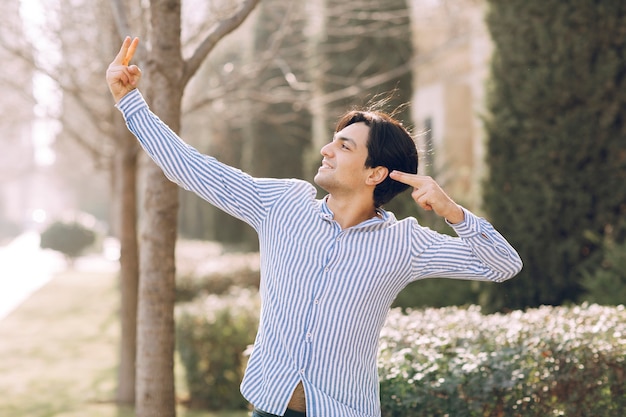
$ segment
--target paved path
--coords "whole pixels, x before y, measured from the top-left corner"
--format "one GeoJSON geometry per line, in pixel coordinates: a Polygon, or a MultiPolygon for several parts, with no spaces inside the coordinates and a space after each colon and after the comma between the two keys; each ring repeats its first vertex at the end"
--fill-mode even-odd
{"type": "MultiPolygon", "coordinates": [[[[54,275],[66,269],[66,263],[64,257],[57,252],[40,248],[40,236],[35,232],[27,232],[15,238],[8,246],[0,246],[0,320],[5,317],[16,308],[34,292],[47,283],[54,275]]],[[[101,256],[92,256],[78,259],[75,264],[75,268],[81,270],[117,270],[117,262],[105,259],[101,256]]]]}

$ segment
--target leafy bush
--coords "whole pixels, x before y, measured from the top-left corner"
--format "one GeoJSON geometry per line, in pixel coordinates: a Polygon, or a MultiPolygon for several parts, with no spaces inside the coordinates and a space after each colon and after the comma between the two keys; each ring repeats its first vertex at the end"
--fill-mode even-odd
{"type": "Polygon", "coordinates": [[[247,404],[239,392],[239,387],[243,374],[245,360],[243,353],[254,341],[257,327],[260,307],[260,298],[255,290],[233,288],[230,293],[221,296],[211,295],[177,307],[176,334],[178,352],[184,367],[189,395],[189,406],[193,408],[216,409],[238,409],[245,408],[247,404]]]}
{"type": "Polygon", "coordinates": [[[454,307],[413,311],[406,315],[397,309],[391,311],[381,337],[379,367],[383,416],[421,417],[425,416],[488,417],[576,416],[613,417],[622,416],[626,401],[624,361],[626,357],[626,311],[623,306],[613,308],[584,304],[580,307],[566,308],[543,307],[525,312],[517,311],[510,314],[482,315],[478,306],[464,310],[454,307]]]}
{"type": "Polygon", "coordinates": [[[80,255],[90,246],[95,242],[96,235],[95,231],[77,222],[64,222],[58,221],[51,224],[41,235],[40,246],[44,249],[51,249],[60,252],[65,255],[67,259],[71,262],[80,255]]]}
{"type": "Polygon", "coordinates": [[[584,274],[582,284],[586,291],[583,295],[584,300],[591,302],[607,305],[617,305],[625,302],[626,298],[626,242],[617,243],[610,232],[605,235],[601,245],[601,250],[602,258],[598,265],[594,265],[594,269],[584,274]]]}
{"type": "MultiPolygon", "coordinates": [[[[575,307],[547,307],[504,314],[483,315],[479,307],[413,310],[405,314],[399,309],[392,309],[381,335],[378,363],[381,387],[381,403],[384,417],[444,417],[540,417],[561,415],[571,417],[622,417],[626,404],[626,310],[624,306],[612,307],[583,304],[575,307]]],[[[260,306],[257,291],[249,289],[236,289],[222,296],[212,295],[179,306],[177,310],[177,339],[178,351],[185,369],[191,407],[213,409],[243,409],[248,405],[238,392],[245,363],[244,352],[254,341],[260,306]]]]}
{"type": "Polygon", "coordinates": [[[224,294],[234,287],[258,289],[260,278],[260,261],[258,252],[248,253],[234,253],[222,254],[209,242],[207,247],[201,248],[201,242],[191,243],[186,242],[177,254],[177,265],[176,298],[177,302],[183,302],[190,301],[196,297],[209,294],[224,294]]]}

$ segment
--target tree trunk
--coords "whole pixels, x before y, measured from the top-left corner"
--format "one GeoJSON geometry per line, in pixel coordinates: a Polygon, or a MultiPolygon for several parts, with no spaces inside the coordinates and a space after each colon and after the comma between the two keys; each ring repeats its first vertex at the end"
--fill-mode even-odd
{"type": "Polygon", "coordinates": [[[143,217],[141,225],[140,272],[138,323],[136,406],[137,417],[168,417],[175,416],[175,392],[173,368],[174,348],[174,321],[173,314],[174,306],[175,276],[174,254],[176,235],[176,223],[178,203],[178,191],[175,185],[166,180],[159,168],[151,163],[146,167],[144,174],[146,185],[143,201],[143,217]]]}
{"type": "MultiPolygon", "coordinates": [[[[178,187],[166,179],[161,170],[151,162],[146,165],[144,173],[145,189],[143,194],[141,232],[139,300],[138,317],[138,337],[136,403],[136,416],[141,417],[175,417],[174,355],[175,343],[174,331],[175,247],[177,231],[178,187]]],[[[179,0],[151,0],[151,48],[146,65],[145,91],[153,111],[177,133],[180,129],[180,114],[182,90],[180,83],[183,67],[180,39],[181,30],[180,19],[181,5],[179,0]]]]}
{"type": "MultiPolygon", "coordinates": [[[[175,281],[175,247],[177,232],[178,187],[167,179],[155,164],[149,162],[144,171],[145,188],[142,201],[139,296],[138,312],[137,371],[135,410],[137,417],[172,417],[176,415],[175,400],[174,367],[175,334],[174,321],[175,281]]],[[[181,49],[181,0],[150,0],[151,49],[146,60],[143,84],[146,97],[153,111],[175,132],[179,132],[182,96],[186,84],[218,41],[237,27],[247,17],[259,0],[245,0],[237,12],[214,27],[187,62],[183,61],[181,49]]]]}
{"type": "Polygon", "coordinates": [[[118,226],[116,232],[120,242],[120,289],[121,295],[120,318],[121,324],[120,357],[116,398],[117,402],[123,404],[134,404],[135,400],[136,365],[137,327],[137,312],[139,269],[137,233],[137,161],[138,147],[135,139],[126,127],[121,117],[116,120],[116,129],[123,147],[115,156],[115,171],[117,175],[116,193],[117,199],[115,219],[118,226]]]}
{"type": "Polygon", "coordinates": [[[311,89],[310,111],[311,115],[311,143],[308,150],[304,155],[303,162],[307,179],[313,179],[321,160],[320,150],[329,140],[333,133],[329,129],[329,119],[327,106],[323,100],[325,90],[324,75],[326,65],[322,60],[323,55],[320,51],[320,46],[324,43],[326,36],[326,0],[312,0],[307,3],[308,13],[307,25],[309,34],[307,42],[309,64],[308,66],[311,89]]]}

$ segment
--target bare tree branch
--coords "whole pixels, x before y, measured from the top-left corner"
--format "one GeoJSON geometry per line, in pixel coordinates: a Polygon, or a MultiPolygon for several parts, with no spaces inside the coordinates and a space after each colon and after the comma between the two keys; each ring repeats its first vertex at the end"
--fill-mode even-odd
{"type": "Polygon", "coordinates": [[[259,75],[264,71],[278,59],[283,49],[285,39],[289,37],[292,33],[291,25],[295,18],[295,13],[291,2],[287,11],[284,15],[280,24],[269,38],[267,43],[268,45],[255,59],[254,63],[243,65],[239,71],[231,73],[226,77],[222,77],[218,74],[214,75],[220,78],[217,87],[210,89],[205,96],[186,107],[185,111],[190,112],[197,111],[210,104],[215,100],[237,92],[241,96],[241,86],[252,80],[258,79],[259,75]]]}
{"type": "Polygon", "coordinates": [[[86,140],[85,132],[80,131],[73,127],[71,123],[65,123],[63,119],[61,120],[64,127],[63,133],[72,137],[72,140],[90,155],[92,161],[94,161],[94,166],[101,168],[103,167],[108,168],[112,157],[112,152],[107,152],[95,143],[87,139],[86,140]]]}
{"type": "Polygon", "coordinates": [[[237,28],[254,9],[260,0],[245,0],[240,7],[230,18],[220,21],[206,37],[201,43],[190,58],[185,62],[183,74],[181,81],[181,85],[185,86],[191,77],[192,77],[208,55],[222,38],[237,28]]]}
{"type": "Polygon", "coordinates": [[[14,92],[20,95],[25,101],[25,102],[30,104],[34,106],[36,103],[36,101],[32,94],[32,92],[23,88],[23,84],[11,78],[11,79],[4,77],[0,79],[0,86],[5,87],[5,86],[9,88],[14,92]]]}

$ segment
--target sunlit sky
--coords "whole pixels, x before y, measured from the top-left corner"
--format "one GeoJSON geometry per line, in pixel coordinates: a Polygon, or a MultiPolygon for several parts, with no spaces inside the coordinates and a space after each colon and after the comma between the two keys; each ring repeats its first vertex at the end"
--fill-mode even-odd
{"type": "MultiPolygon", "coordinates": [[[[37,103],[34,109],[37,119],[33,127],[33,142],[35,150],[35,161],[40,165],[51,165],[55,160],[54,152],[51,148],[54,138],[60,127],[53,115],[58,112],[60,100],[60,94],[54,82],[44,72],[38,72],[34,74],[33,85],[34,95],[37,103]]],[[[20,15],[23,21],[26,34],[29,40],[35,47],[35,53],[38,61],[44,68],[54,63],[58,56],[58,48],[55,44],[55,40],[45,35],[50,32],[44,28],[52,23],[50,19],[54,19],[54,14],[49,12],[56,2],[52,0],[46,0],[45,8],[42,0],[20,0],[20,15]]]]}

